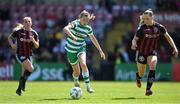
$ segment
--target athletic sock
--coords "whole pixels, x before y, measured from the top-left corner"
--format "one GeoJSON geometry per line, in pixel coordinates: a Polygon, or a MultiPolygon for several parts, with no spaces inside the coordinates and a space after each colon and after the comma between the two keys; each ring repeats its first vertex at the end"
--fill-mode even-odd
{"type": "Polygon", "coordinates": [[[19,80],[18,90],[21,90],[21,86],[23,78],[22,75],[19,80]]]}
{"type": "Polygon", "coordinates": [[[75,83],[79,83],[79,77],[74,76],[74,74],[72,74],[73,78],[75,83]]]}
{"type": "Polygon", "coordinates": [[[27,70],[26,69],[23,75],[23,80],[25,80],[26,81],[28,77],[29,77],[32,72],[30,72],[27,70]]]}
{"type": "Polygon", "coordinates": [[[88,71],[86,72],[82,72],[82,75],[85,82],[86,87],[90,87],[90,81],[89,76],[89,72],[88,71]]]}
{"type": "Polygon", "coordinates": [[[25,70],[23,76],[21,77],[22,81],[21,79],[22,83],[21,84],[21,88],[24,92],[25,89],[25,86],[27,79],[30,75],[32,72],[30,72],[27,70],[25,70]]]}
{"type": "Polygon", "coordinates": [[[137,71],[136,75],[136,79],[139,80],[141,80],[141,78],[138,73],[137,71]]]}
{"type": "Polygon", "coordinates": [[[148,75],[147,84],[146,90],[150,90],[154,81],[155,81],[155,70],[150,70],[148,75]]]}

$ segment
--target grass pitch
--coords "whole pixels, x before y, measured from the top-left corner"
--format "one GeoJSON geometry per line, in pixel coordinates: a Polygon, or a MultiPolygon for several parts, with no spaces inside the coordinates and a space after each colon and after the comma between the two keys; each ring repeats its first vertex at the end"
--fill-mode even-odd
{"type": "Polygon", "coordinates": [[[17,96],[15,92],[16,89],[18,85],[18,82],[6,81],[0,81],[0,103],[3,104],[88,104],[140,104],[180,104],[180,83],[170,82],[155,82],[152,88],[153,92],[153,95],[148,97],[145,94],[146,83],[144,81],[142,88],[137,88],[134,82],[99,82],[91,81],[91,84],[95,91],[95,93],[91,94],[87,93],[83,82],[81,82],[81,87],[83,91],[83,95],[81,99],[79,100],[73,100],[71,99],[69,94],[70,90],[73,86],[73,82],[28,82],[27,85],[26,92],[24,92],[22,96],[17,96]]]}

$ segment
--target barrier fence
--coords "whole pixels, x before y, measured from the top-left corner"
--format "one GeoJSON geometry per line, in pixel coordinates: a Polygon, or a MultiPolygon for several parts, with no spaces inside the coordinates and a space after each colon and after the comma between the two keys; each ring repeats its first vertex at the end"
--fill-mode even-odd
{"type": "MultiPolygon", "coordinates": [[[[101,64],[101,68],[99,74],[92,74],[94,75],[98,75],[98,77],[94,76],[94,80],[117,80],[130,81],[135,80],[135,75],[137,71],[137,67],[136,64],[122,64],[116,65],[110,64],[104,63],[106,64],[101,64]]],[[[37,63],[34,65],[35,69],[31,75],[28,80],[38,81],[42,81],[57,80],[62,81],[67,79],[65,74],[67,74],[67,73],[64,72],[69,72],[64,68],[66,67],[65,64],[61,63],[37,63]]],[[[167,63],[165,64],[159,64],[157,65],[156,76],[156,80],[161,81],[180,81],[180,64],[175,64],[167,63]]],[[[21,67],[20,64],[12,64],[6,63],[4,64],[0,64],[0,80],[18,80],[20,76],[21,71],[21,67]]],[[[146,80],[149,69],[147,67],[145,76],[144,76],[143,80],[146,80]]],[[[69,73],[70,76],[72,74],[70,73],[69,73]]],[[[71,70],[73,69],[68,69],[71,70]]]]}

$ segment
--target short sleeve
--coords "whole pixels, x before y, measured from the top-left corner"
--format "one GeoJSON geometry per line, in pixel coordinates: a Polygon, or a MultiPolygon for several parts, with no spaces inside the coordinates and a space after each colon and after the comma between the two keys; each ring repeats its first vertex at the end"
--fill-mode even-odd
{"type": "Polygon", "coordinates": [[[93,35],[93,32],[92,27],[90,27],[88,33],[88,35],[93,35]]]}
{"type": "Polygon", "coordinates": [[[74,29],[77,25],[76,21],[73,21],[68,24],[71,25],[74,29]]]}
{"type": "Polygon", "coordinates": [[[143,25],[139,26],[136,32],[136,36],[139,38],[141,38],[143,35],[143,31],[142,26],[143,25]]]}
{"type": "Polygon", "coordinates": [[[33,35],[34,33],[34,38],[37,42],[39,40],[38,33],[36,31],[32,31],[34,32],[33,35]]]}
{"type": "Polygon", "coordinates": [[[13,38],[17,38],[18,36],[18,31],[14,31],[11,35],[13,38]]]}
{"type": "Polygon", "coordinates": [[[167,30],[163,25],[160,25],[159,28],[160,32],[164,34],[168,31],[167,30]]]}

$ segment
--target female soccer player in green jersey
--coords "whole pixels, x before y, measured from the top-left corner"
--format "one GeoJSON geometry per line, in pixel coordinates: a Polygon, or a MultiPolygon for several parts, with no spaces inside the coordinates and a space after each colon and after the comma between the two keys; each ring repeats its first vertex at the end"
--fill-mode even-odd
{"type": "Polygon", "coordinates": [[[93,32],[92,28],[89,24],[89,23],[92,19],[93,21],[95,17],[93,14],[91,14],[85,10],[83,10],[80,14],[78,19],[75,20],[71,22],[66,26],[64,28],[64,32],[68,35],[66,44],[65,48],[67,53],[67,57],[69,62],[71,65],[73,69],[73,73],[72,75],[74,79],[74,83],[76,87],[80,87],[78,79],[80,74],[80,66],[82,70],[82,75],[85,82],[87,92],[92,93],[94,92],[90,85],[89,72],[86,63],[86,44],[85,39],[88,35],[95,46],[98,50],[102,58],[105,60],[105,55],[100,46],[97,40],[93,34],[93,32]]]}

